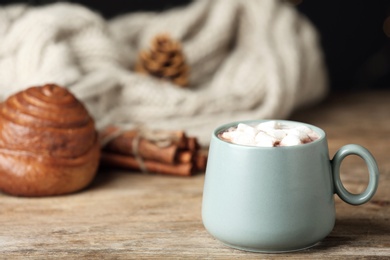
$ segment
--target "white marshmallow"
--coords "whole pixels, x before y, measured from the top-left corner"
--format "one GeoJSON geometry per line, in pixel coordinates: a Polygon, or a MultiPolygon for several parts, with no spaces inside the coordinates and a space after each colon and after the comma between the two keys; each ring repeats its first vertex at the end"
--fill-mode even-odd
{"type": "Polygon", "coordinates": [[[248,135],[246,136],[250,136],[254,138],[256,136],[257,132],[255,128],[251,127],[244,129],[243,134],[248,135]]]}
{"type": "Polygon", "coordinates": [[[295,129],[301,132],[303,132],[307,134],[308,134],[313,131],[308,127],[303,125],[299,125],[299,126],[294,127],[295,129]]]}
{"type": "Polygon", "coordinates": [[[234,136],[232,140],[233,143],[245,145],[254,145],[254,138],[252,136],[248,136],[244,134],[239,134],[235,136],[234,136]]]}
{"type": "Polygon", "coordinates": [[[287,131],[287,136],[294,136],[298,138],[301,142],[306,142],[310,141],[310,139],[308,135],[307,136],[306,132],[298,130],[297,128],[292,128],[287,131]]]}
{"type": "Polygon", "coordinates": [[[237,126],[236,130],[241,132],[245,131],[247,129],[254,128],[251,126],[243,123],[239,123],[237,126]]]}
{"type": "Polygon", "coordinates": [[[279,141],[280,141],[287,135],[285,131],[284,130],[276,129],[268,129],[265,133],[270,136],[278,140],[279,141]]]}
{"type": "Polygon", "coordinates": [[[255,128],[257,129],[257,130],[266,132],[267,130],[274,129],[279,129],[281,125],[280,124],[279,122],[275,121],[268,121],[266,122],[258,124],[255,128]]]}
{"type": "Polygon", "coordinates": [[[263,139],[258,142],[256,142],[256,146],[263,147],[274,147],[274,143],[269,139],[263,139]]]}
{"type": "Polygon", "coordinates": [[[235,134],[236,136],[236,132],[234,131],[225,131],[227,132],[223,132],[221,136],[223,138],[228,140],[232,140],[234,136],[235,134]]]}
{"type": "Polygon", "coordinates": [[[295,124],[285,124],[275,121],[268,121],[254,126],[241,123],[235,128],[229,128],[226,132],[222,133],[222,138],[229,140],[234,143],[238,144],[267,147],[278,146],[290,146],[297,145],[313,141],[319,138],[319,135],[307,126],[295,124]]]}
{"type": "Polygon", "coordinates": [[[277,141],[275,138],[263,132],[259,132],[256,136],[254,142],[255,140],[256,146],[270,147],[273,147],[277,141]]]}
{"type": "Polygon", "coordinates": [[[314,131],[308,127],[306,126],[297,126],[296,129],[298,130],[306,133],[310,142],[310,140],[312,141],[317,140],[319,137],[319,135],[314,131]]]}
{"type": "Polygon", "coordinates": [[[313,141],[319,139],[320,136],[315,132],[314,131],[310,131],[312,132],[308,133],[308,135],[311,141],[313,141]]]}
{"type": "Polygon", "coordinates": [[[280,146],[290,146],[302,144],[302,142],[299,138],[298,136],[294,135],[287,135],[285,138],[284,137],[280,143],[280,146]]]}

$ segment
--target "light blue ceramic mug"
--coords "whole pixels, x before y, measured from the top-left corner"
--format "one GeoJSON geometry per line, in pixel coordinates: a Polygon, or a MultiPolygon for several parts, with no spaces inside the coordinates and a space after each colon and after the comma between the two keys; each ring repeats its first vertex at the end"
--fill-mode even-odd
{"type": "MultiPolygon", "coordinates": [[[[333,229],[335,218],[334,193],[338,194],[341,199],[350,204],[357,205],[362,204],[370,200],[376,191],[378,185],[379,171],[375,160],[368,150],[358,145],[348,145],[341,147],[332,160],[329,159],[328,145],[325,132],[320,128],[303,123],[279,120],[286,124],[299,124],[307,126],[320,135],[319,139],[307,144],[285,147],[258,147],[233,144],[222,140],[217,135],[223,131],[233,126],[237,126],[238,122],[227,124],[216,129],[212,135],[205,178],[202,211],[203,224],[209,233],[217,239],[229,246],[239,249],[257,252],[284,252],[304,249],[312,246],[327,236],[333,229]],[[365,191],[360,194],[352,194],[345,189],[340,179],[340,166],[343,159],[350,154],[357,155],[364,159],[368,167],[369,173],[369,182],[365,191]]],[[[258,120],[242,122],[248,124],[257,124],[263,122],[258,120]]]]}

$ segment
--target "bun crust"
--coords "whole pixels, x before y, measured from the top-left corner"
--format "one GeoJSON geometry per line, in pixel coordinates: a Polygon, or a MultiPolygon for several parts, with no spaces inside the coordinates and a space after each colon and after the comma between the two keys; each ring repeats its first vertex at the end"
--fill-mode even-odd
{"type": "Polygon", "coordinates": [[[81,102],[66,89],[53,84],[49,84],[41,87],[32,87],[11,96],[0,105],[0,189],[8,194],[23,196],[45,196],[65,194],[77,191],[84,188],[93,180],[99,164],[100,148],[93,120],[81,102]]]}

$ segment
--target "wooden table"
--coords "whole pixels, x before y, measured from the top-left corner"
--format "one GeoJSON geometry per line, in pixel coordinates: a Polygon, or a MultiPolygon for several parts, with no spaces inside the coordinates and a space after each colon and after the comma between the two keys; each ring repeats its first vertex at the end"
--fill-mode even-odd
{"type": "MultiPolygon", "coordinates": [[[[92,186],[85,191],[72,195],[47,198],[18,198],[0,194],[0,259],[42,259],[46,258],[87,259],[95,258],[112,259],[176,259],[181,258],[216,259],[240,259],[286,257],[294,259],[309,258],[328,258],[332,259],[364,257],[390,257],[390,91],[376,91],[372,92],[333,95],[323,103],[310,109],[304,109],[294,114],[290,119],[311,123],[321,127],[327,132],[331,157],[343,144],[358,143],[369,149],[377,159],[381,173],[379,189],[372,201],[361,206],[351,206],[336,198],[337,219],[333,232],[316,247],[296,253],[275,255],[250,253],[228,248],[210,236],[203,227],[201,220],[201,204],[204,174],[199,174],[190,178],[184,178],[104,170],[100,171],[92,186]]],[[[349,157],[342,166],[342,178],[347,188],[352,192],[360,192],[365,189],[367,181],[367,169],[361,159],[349,157]]]]}

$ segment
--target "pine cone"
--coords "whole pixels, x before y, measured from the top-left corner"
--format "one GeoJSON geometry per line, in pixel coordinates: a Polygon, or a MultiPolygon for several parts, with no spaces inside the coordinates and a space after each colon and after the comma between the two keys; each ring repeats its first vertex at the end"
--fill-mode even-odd
{"type": "Polygon", "coordinates": [[[160,78],[169,80],[179,86],[184,87],[188,85],[188,80],[189,68],[185,61],[185,58],[180,43],[174,40],[167,34],[159,34],[152,41],[151,47],[149,51],[140,51],[138,62],[136,64],[135,70],[140,73],[147,74],[160,78]]]}

